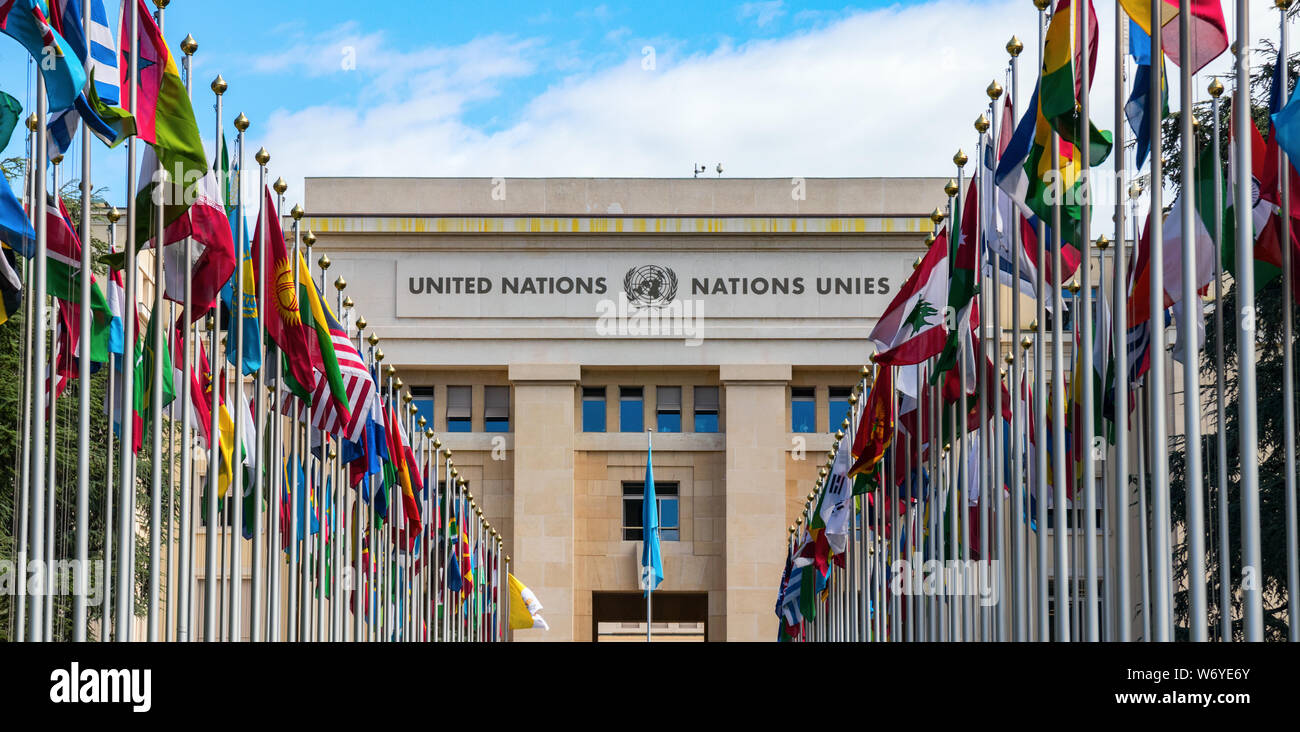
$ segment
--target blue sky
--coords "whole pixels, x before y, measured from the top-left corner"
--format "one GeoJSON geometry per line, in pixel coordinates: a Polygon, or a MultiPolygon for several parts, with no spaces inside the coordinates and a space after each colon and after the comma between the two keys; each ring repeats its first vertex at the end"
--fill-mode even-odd
{"type": "MultiPolygon", "coordinates": [[[[272,173],[290,181],[293,201],[305,175],[486,176],[590,175],[611,176],[690,176],[693,163],[723,163],[726,176],[951,175],[951,153],[975,145],[971,123],[986,102],[982,92],[990,79],[1006,80],[1005,41],[1014,33],[1025,40],[1032,65],[1037,16],[1029,0],[794,1],[554,2],[353,2],[309,0],[175,0],[166,12],[165,34],[174,52],[187,32],[201,44],[195,59],[195,109],[205,139],[213,136],[211,80],[220,72],[231,85],[225,98],[226,126],[241,111],[252,120],[247,149],[265,145],[272,155],[272,173]]],[[[0,86],[30,107],[33,68],[18,43],[0,36],[0,86]]],[[[96,145],[94,183],[108,188],[111,202],[125,200],[125,154],[96,145]]],[[[1105,120],[1113,113],[1109,99],[1101,98],[1093,113],[1105,120]]],[[[1113,14],[1102,11],[1103,42],[1109,42],[1113,14]]],[[[1099,79],[1110,75],[1109,52],[1100,54],[1099,79]]],[[[17,134],[4,155],[22,155],[23,142],[17,134]]],[[[116,17],[119,3],[107,0],[110,17],[116,17]]]]}

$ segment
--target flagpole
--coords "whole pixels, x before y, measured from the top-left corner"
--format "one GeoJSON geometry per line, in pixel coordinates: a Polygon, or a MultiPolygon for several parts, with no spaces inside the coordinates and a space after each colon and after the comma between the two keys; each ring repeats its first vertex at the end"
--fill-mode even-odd
{"type": "MultiPolygon", "coordinates": [[[[1222,258],[1216,255],[1214,259],[1215,275],[1215,294],[1216,396],[1215,400],[1217,463],[1218,552],[1220,640],[1226,642],[1232,641],[1231,612],[1231,581],[1229,548],[1227,441],[1226,431],[1225,392],[1224,296],[1222,258]]],[[[1208,88],[1213,104],[1213,162],[1215,174],[1213,183],[1214,209],[1213,234],[1216,253],[1223,250],[1223,207],[1222,164],[1220,147],[1221,133],[1221,96],[1224,90],[1223,84],[1215,77],[1208,88]]]]}
{"type": "MultiPolygon", "coordinates": [[[[1293,170],[1286,151],[1279,147],[1281,217],[1283,313],[1283,378],[1285,473],[1285,514],[1287,557],[1287,596],[1295,599],[1300,585],[1300,542],[1297,535],[1296,476],[1295,396],[1293,363],[1294,341],[1294,307],[1291,235],[1291,212],[1290,187],[1293,170]]],[[[1281,64],[1283,85],[1282,94],[1289,94],[1290,84],[1288,41],[1288,14],[1293,0],[1279,0],[1275,3],[1280,12],[1280,40],[1277,64],[1281,64]]],[[[1300,600],[1288,601],[1288,641],[1293,642],[1300,641],[1300,600]]]]}
{"type": "MultiPolygon", "coordinates": [[[[34,341],[33,293],[35,263],[34,258],[29,258],[23,265],[24,288],[23,317],[24,332],[21,353],[23,376],[19,492],[15,510],[19,523],[17,532],[18,542],[15,554],[20,568],[28,567],[28,559],[32,494],[31,490],[33,394],[36,380],[32,360],[34,341]]],[[[28,158],[25,162],[26,171],[24,189],[27,217],[35,230],[34,222],[36,209],[33,191],[36,148],[37,115],[33,113],[25,121],[29,131],[26,143],[28,158]]],[[[20,570],[17,574],[16,609],[11,636],[20,641],[27,637],[27,573],[20,570]]]]}
{"type": "MultiPolygon", "coordinates": [[[[1238,312],[1242,314],[1238,323],[1238,388],[1241,485],[1242,559],[1243,571],[1259,572],[1261,568],[1260,505],[1257,446],[1258,442],[1256,403],[1255,305],[1252,232],[1250,227],[1236,227],[1236,238],[1238,312]]],[[[1246,131],[1253,122],[1250,109],[1249,4],[1246,0],[1236,0],[1238,52],[1235,65],[1237,98],[1232,111],[1236,129],[1246,131]]],[[[1252,210],[1251,159],[1250,136],[1243,132],[1237,139],[1236,159],[1238,164],[1234,209],[1241,212],[1252,210]]],[[[1262,587],[1256,583],[1243,583],[1243,615],[1246,641],[1263,641],[1262,587]]],[[[1159,267],[1153,267],[1153,276],[1158,275],[1159,267]]]]}
{"type": "Polygon", "coordinates": [[[1080,236],[1081,256],[1080,275],[1083,303],[1079,313],[1081,338],[1076,343],[1082,346],[1079,350],[1080,361],[1082,413],[1083,493],[1085,530],[1081,534],[1084,538],[1084,567],[1086,592],[1083,613],[1084,631],[1087,641],[1096,642],[1100,639],[1097,602],[1096,493],[1096,468],[1094,450],[1094,386],[1093,382],[1094,360],[1090,340],[1093,336],[1093,317],[1094,299],[1092,295],[1091,276],[1092,261],[1090,223],[1091,211],[1090,88],[1091,84],[1090,61],[1090,4],[1079,4],[1077,22],[1084,67],[1079,69],[1080,87],[1079,146],[1082,181],[1080,236]]]}
{"type": "MultiPolygon", "coordinates": [[[[46,390],[48,394],[47,423],[48,427],[47,446],[48,452],[45,499],[45,539],[44,556],[48,567],[52,567],[57,560],[56,551],[55,522],[57,510],[57,396],[59,350],[59,335],[61,324],[55,299],[51,296],[48,328],[50,355],[46,363],[47,375],[46,390]]],[[[44,641],[54,641],[53,632],[55,609],[52,587],[42,586],[45,618],[44,641]]],[[[55,156],[50,161],[51,180],[55,208],[62,206],[59,182],[59,167],[63,156],[55,156]]]]}
{"type": "MultiPolygon", "coordinates": [[[[124,342],[120,440],[121,460],[119,485],[121,493],[118,520],[118,577],[115,639],[120,642],[130,640],[133,617],[135,534],[134,497],[136,491],[134,461],[134,421],[133,417],[136,329],[137,284],[138,272],[135,237],[137,217],[135,194],[137,187],[136,150],[137,136],[130,136],[127,142],[127,189],[128,193],[124,275],[124,342]]],[[[130,6],[130,52],[127,58],[129,86],[129,112],[134,116],[138,110],[139,41],[139,4],[132,2],[130,6]]]]}
{"type": "MultiPolygon", "coordinates": [[[[1002,384],[999,379],[993,386],[992,429],[992,470],[995,477],[990,495],[992,518],[996,523],[996,559],[1005,564],[1007,550],[1007,526],[1004,515],[1006,508],[1003,493],[1005,464],[1002,457],[1005,452],[1002,410],[1002,384]]],[[[994,367],[1002,360],[1003,328],[1001,302],[1000,265],[996,253],[991,254],[990,243],[986,241],[978,275],[982,278],[983,260],[996,264],[990,272],[989,285],[992,308],[994,367]]],[[[991,158],[995,170],[1000,156],[998,102],[1004,94],[1003,88],[995,79],[986,90],[990,100],[990,114],[991,122],[986,154],[991,158]]],[[[981,184],[981,210],[996,223],[996,192],[982,165],[979,172],[981,184]]],[[[1008,616],[1008,603],[997,603],[997,640],[1006,641],[1011,620],[1008,616]]],[[[1013,302],[1018,296],[1013,282],[1013,302]]],[[[1015,351],[1013,342],[1010,356],[1015,351]]],[[[989,552],[990,559],[995,555],[989,552]]]]}
{"type": "Polygon", "coordinates": [[[1128,465],[1129,413],[1127,326],[1127,302],[1125,208],[1120,189],[1127,178],[1124,115],[1124,76],[1127,70],[1124,49],[1127,17],[1122,7],[1116,2],[1115,83],[1114,163],[1116,184],[1115,221],[1115,249],[1113,263],[1112,347],[1114,351],[1114,420],[1116,435],[1114,457],[1114,502],[1118,585],[1115,591],[1117,614],[1117,641],[1130,642],[1132,628],[1130,578],[1130,497],[1128,465]]]}
{"type": "MultiPolygon", "coordinates": [[[[112,422],[116,407],[116,371],[110,354],[107,379],[107,397],[109,429],[107,434],[104,509],[103,565],[104,571],[100,635],[100,642],[108,641],[112,635],[111,613],[112,609],[112,561],[114,514],[113,487],[114,481],[114,434],[112,422]]],[[[122,214],[114,207],[110,207],[106,215],[109,225],[108,229],[109,241],[108,246],[110,254],[116,251],[116,237],[117,223],[122,214]]],[[[123,318],[128,317],[124,311],[123,318]]]]}
{"type": "MultiPolygon", "coordinates": [[[[181,360],[179,366],[181,375],[182,433],[179,558],[180,584],[177,598],[175,638],[183,642],[190,640],[190,589],[193,574],[191,508],[193,429],[191,410],[192,398],[191,376],[193,364],[192,341],[193,326],[191,310],[192,302],[192,238],[186,237],[184,245],[186,254],[184,277],[184,325],[181,331],[181,360]]],[[[192,102],[192,58],[199,45],[190,34],[181,44],[186,91],[192,102]]],[[[172,587],[177,581],[169,574],[169,607],[172,601],[172,587]]],[[[169,541],[169,560],[172,553],[169,541]]]]}

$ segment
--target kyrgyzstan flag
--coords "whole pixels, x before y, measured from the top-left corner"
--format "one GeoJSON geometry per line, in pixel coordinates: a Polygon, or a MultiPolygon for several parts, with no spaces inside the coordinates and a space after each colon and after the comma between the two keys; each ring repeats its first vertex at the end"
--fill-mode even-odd
{"type": "Polygon", "coordinates": [[[255,279],[260,287],[261,320],[275,345],[280,348],[288,363],[290,387],[299,398],[310,401],[311,391],[315,385],[315,369],[321,369],[321,364],[313,362],[302,321],[298,294],[270,187],[264,189],[264,197],[253,242],[254,264],[257,270],[255,279]],[[261,271],[264,260],[270,273],[261,271]],[[266,251],[264,255],[264,230],[266,251]]]}
{"type": "Polygon", "coordinates": [[[942,232],[934,241],[921,261],[882,315],[869,337],[877,349],[876,362],[882,365],[909,365],[918,363],[938,354],[943,350],[947,337],[944,325],[944,311],[948,302],[949,279],[948,274],[948,236],[942,232]]]}

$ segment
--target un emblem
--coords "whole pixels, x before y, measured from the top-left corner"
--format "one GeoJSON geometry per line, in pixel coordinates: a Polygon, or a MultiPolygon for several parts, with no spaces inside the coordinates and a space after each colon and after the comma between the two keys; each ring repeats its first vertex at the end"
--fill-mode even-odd
{"type": "Polygon", "coordinates": [[[646,307],[656,307],[668,305],[675,299],[678,285],[677,277],[672,269],[657,265],[643,265],[629,269],[624,278],[624,290],[628,299],[631,304],[646,307]]]}

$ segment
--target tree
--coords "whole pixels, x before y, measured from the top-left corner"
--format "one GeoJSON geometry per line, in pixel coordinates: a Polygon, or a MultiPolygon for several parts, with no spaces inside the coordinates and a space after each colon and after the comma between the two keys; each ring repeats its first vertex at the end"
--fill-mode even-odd
{"type": "MultiPolygon", "coordinates": [[[[1259,463],[1262,565],[1256,578],[1264,597],[1264,632],[1267,640],[1285,640],[1288,628],[1286,579],[1284,422],[1283,377],[1283,290],[1280,276],[1255,292],[1258,443],[1252,450],[1259,463]]],[[[1218,425],[1216,413],[1217,389],[1215,378],[1217,339],[1211,315],[1207,315],[1207,339],[1199,366],[1208,386],[1202,385],[1201,404],[1211,426],[1205,433],[1202,444],[1206,525],[1212,532],[1206,544],[1207,594],[1211,627],[1220,622],[1224,608],[1219,608],[1218,579],[1224,557],[1220,556],[1217,524],[1220,501],[1226,499],[1229,517],[1227,562],[1232,569],[1231,590],[1236,604],[1242,587],[1240,479],[1241,466],[1237,345],[1238,292],[1235,282],[1227,282],[1223,301],[1214,305],[1222,309],[1224,320],[1225,384],[1224,395],[1226,422],[1218,425]],[[1217,430],[1223,430],[1227,446],[1227,496],[1218,496],[1217,430]]],[[[1171,511],[1175,527],[1174,564],[1174,587],[1185,587],[1189,581],[1185,512],[1185,436],[1175,437],[1169,456],[1171,511]]],[[[1268,96],[1278,51],[1266,42],[1264,52],[1272,58],[1260,66],[1251,81],[1252,117],[1262,134],[1268,135],[1268,96]]],[[[1169,152],[1169,183],[1178,186],[1182,157],[1177,114],[1165,121],[1163,138],[1169,152]]],[[[1212,106],[1204,102],[1192,110],[1198,122],[1198,144],[1210,144],[1212,131],[1212,106]]],[[[1178,634],[1186,638],[1190,599],[1188,589],[1176,590],[1174,606],[1178,634]]],[[[1223,159],[1227,161],[1229,104],[1222,104],[1221,116],[1223,159]]],[[[1295,77],[1300,55],[1288,59],[1288,82],[1295,77]]],[[[1244,640],[1244,625],[1239,618],[1233,622],[1233,636],[1244,640]]]]}

